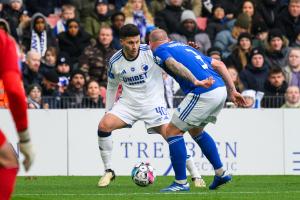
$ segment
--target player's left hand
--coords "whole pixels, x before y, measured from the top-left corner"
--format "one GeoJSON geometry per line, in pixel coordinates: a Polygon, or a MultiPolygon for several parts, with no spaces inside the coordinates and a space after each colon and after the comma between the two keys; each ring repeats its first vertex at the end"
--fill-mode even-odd
{"type": "Polygon", "coordinates": [[[189,40],[188,45],[198,50],[200,49],[200,47],[197,43],[190,41],[189,40]]]}
{"type": "Polygon", "coordinates": [[[209,77],[209,78],[202,80],[203,81],[196,80],[194,83],[195,86],[199,86],[201,87],[208,88],[212,86],[214,84],[215,80],[214,81],[213,77],[209,77]]]}
{"type": "Polygon", "coordinates": [[[230,93],[230,98],[233,103],[238,106],[244,107],[246,104],[246,102],[244,98],[239,92],[235,91],[234,91],[230,93]]]}

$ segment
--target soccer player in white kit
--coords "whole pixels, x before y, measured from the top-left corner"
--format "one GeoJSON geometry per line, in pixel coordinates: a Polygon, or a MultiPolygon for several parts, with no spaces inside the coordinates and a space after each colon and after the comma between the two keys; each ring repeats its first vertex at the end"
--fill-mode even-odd
{"type": "MultiPolygon", "coordinates": [[[[122,49],[117,52],[110,58],[108,72],[108,81],[106,99],[106,113],[99,123],[98,128],[98,141],[100,153],[105,167],[105,172],[98,183],[99,187],[107,187],[115,177],[114,171],[112,170],[111,159],[113,144],[111,133],[114,130],[126,127],[131,126],[138,120],[144,121],[148,133],[160,133],[165,139],[165,133],[166,127],[170,120],[166,107],[166,103],[164,97],[164,89],[162,75],[162,69],[154,63],[152,51],[144,44],[140,44],[140,34],[138,28],[132,24],[127,24],[120,29],[120,34],[122,49]],[[122,84],[122,94],[115,104],[115,99],[119,84],[122,84]]],[[[201,177],[191,157],[187,157],[187,168],[191,174],[196,187],[205,187],[205,182],[201,177]]]]}

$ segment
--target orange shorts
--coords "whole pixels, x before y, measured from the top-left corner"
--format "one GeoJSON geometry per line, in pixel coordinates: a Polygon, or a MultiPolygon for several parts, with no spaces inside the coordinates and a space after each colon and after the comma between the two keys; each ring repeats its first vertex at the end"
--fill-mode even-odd
{"type": "Polygon", "coordinates": [[[5,143],[6,139],[4,134],[0,129],[0,147],[5,143]]]}

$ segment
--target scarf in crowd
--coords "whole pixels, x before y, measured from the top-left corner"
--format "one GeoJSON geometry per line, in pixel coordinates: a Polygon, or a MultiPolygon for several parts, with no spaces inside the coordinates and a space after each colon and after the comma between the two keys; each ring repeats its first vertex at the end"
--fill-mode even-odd
{"type": "Polygon", "coordinates": [[[138,28],[140,32],[141,38],[144,42],[145,39],[146,33],[147,24],[146,23],[146,19],[144,15],[143,11],[134,11],[133,15],[133,19],[134,23],[138,28]]]}
{"type": "Polygon", "coordinates": [[[39,52],[42,57],[44,56],[47,49],[47,35],[46,31],[43,31],[40,36],[33,30],[32,30],[31,47],[30,49],[32,50],[32,49],[37,51],[38,52],[39,52]]]}
{"type": "Polygon", "coordinates": [[[27,104],[32,104],[33,105],[35,109],[41,109],[41,104],[37,102],[30,97],[28,97],[27,102],[27,104]]]}
{"type": "Polygon", "coordinates": [[[61,19],[57,21],[56,28],[56,33],[57,35],[62,32],[65,32],[66,30],[66,28],[63,20],[61,19]]]}

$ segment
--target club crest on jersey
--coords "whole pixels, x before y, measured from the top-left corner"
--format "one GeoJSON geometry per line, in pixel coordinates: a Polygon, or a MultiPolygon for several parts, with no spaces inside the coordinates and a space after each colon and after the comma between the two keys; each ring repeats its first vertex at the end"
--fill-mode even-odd
{"type": "Polygon", "coordinates": [[[141,67],[142,71],[147,72],[149,68],[149,66],[145,64],[144,63],[141,67]]]}
{"type": "Polygon", "coordinates": [[[131,67],[131,71],[134,72],[135,70],[135,68],[133,67],[131,67]]]}

